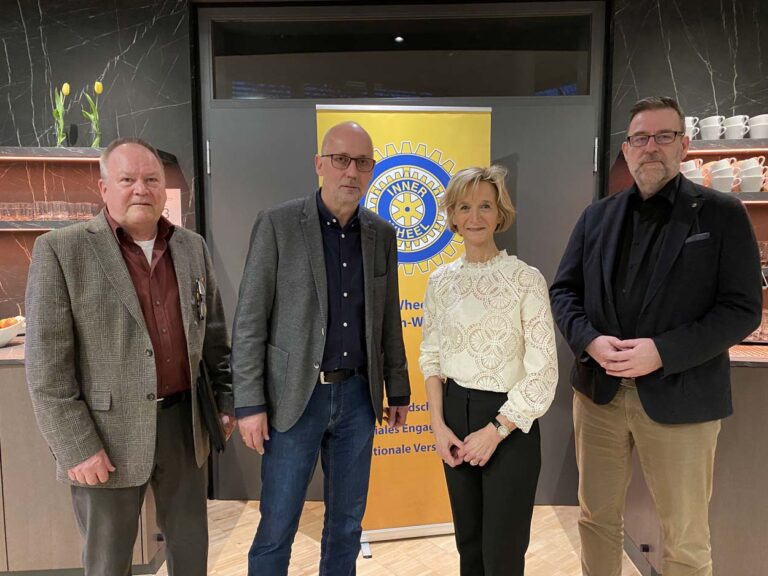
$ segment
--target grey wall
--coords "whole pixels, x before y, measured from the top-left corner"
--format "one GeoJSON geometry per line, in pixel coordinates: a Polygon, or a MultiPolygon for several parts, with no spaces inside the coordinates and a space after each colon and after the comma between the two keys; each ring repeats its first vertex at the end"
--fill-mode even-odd
{"type": "MultiPolygon", "coordinates": [[[[93,94],[93,81],[102,80],[105,89],[99,100],[103,146],[118,136],[140,136],[161,149],[176,155],[188,184],[194,188],[192,80],[190,65],[189,8],[187,0],[149,0],[139,3],[128,0],[4,0],[0,5],[0,146],[47,146],[56,145],[52,116],[53,90],[68,81],[73,91],[67,100],[66,124],[79,123],[79,146],[89,146],[88,122],[81,115],[83,89],[93,94]]],[[[185,225],[194,228],[194,200],[185,207],[185,225]]]]}
{"type": "Polygon", "coordinates": [[[620,141],[625,137],[628,110],[638,98],[661,94],[676,97],[688,115],[703,117],[716,114],[727,116],[737,114],[757,115],[768,112],[768,6],[765,0],[679,0],[667,2],[656,0],[615,0],[614,16],[611,119],[611,141],[612,159],[618,153],[620,141]]]}

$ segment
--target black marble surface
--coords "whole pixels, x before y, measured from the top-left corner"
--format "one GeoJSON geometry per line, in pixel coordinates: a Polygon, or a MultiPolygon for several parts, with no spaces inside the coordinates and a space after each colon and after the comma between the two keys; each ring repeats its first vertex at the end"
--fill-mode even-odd
{"type": "Polygon", "coordinates": [[[616,0],[614,12],[612,110],[611,115],[611,156],[615,158],[625,134],[628,113],[633,103],[640,98],[653,95],[667,95],[677,98],[687,115],[697,116],[746,114],[752,116],[768,112],[768,2],[760,0],[616,0]]]}
{"type": "MultiPolygon", "coordinates": [[[[56,144],[52,112],[54,89],[67,82],[71,85],[71,94],[66,100],[66,125],[79,124],[77,146],[90,146],[89,124],[80,112],[87,103],[82,93],[86,90],[93,96],[93,84],[97,79],[104,84],[104,92],[98,97],[103,146],[116,137],[140,137],[176,156],[186,180],[194,191],[192,84],[190,62],[190,8],[187,0],[146,0],[139,2],[128,0],[4,0],[0,3],[0,146],[46,147],[56,144]]],[[[185,210],[184,225],[194,229],[193,193],[185,210]]]]}

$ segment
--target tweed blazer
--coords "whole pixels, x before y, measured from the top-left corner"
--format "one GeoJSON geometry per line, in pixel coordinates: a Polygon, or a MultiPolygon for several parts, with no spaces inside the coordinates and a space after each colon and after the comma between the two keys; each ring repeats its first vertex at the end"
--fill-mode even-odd
{"type": "MultiPolygon", "coordinates": [[[[148,481],[154,464],[157,418],[155,357],[137,296],[115,236],[103,212],[90,221],[46,233],[35,241],[26,294],[27,331],[26,346],[26,375],[37,423],[57,462],[57,479],[73,485],[66,472],[103,448],[116,469],[101,487],[114,488],[142,485],[148,481]]],[[[179,289],[182,318],[187,342],[192,390],[193,434],[197,465],[202,466],[209,454],[209,443],[195,395],[197,369],[202,355],[209,367],[221,412],[233,412],[229,359],[229,344],[223,309],[207,248],[200,235],[177,226],[168,242],[179,289]],[[202,279],[206,287],[207,318],[200,320],[196,296],[196,279],[202,279]]]]}
{"type": "MultiPolygon", "coordinates": [[[[315,192],[304,199],[293,200],[260,214],[254,225],[240,290],[233,332],[232,371],[236,407],[267,405],[271,425],[281,432],[289,429],[301,416],[317,383],[324,350],[328,312],[326,272],[321,231],[315,192]]],[[[365,299],[365,331],[368,375],[373,408],[378,420],[382,419],[384,390],[388,397],[409,396],[410,390],[399,306],[397,247],[394,227],[372,212],[362,207],[359,211],[365,299]]]]}

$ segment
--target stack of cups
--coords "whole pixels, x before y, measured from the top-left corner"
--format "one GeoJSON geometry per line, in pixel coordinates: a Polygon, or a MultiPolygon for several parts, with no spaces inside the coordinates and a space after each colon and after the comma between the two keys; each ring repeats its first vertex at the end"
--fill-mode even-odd
{"type": "Polygon", "coordinates": [[[702,140],[715,140],[720,138],[725,133],[726,129],[723,124],[726,119],[722,116],[711,116],[700,120],[699,125],[702,140]]]}
{"type": "Polygon", "coordinates": [[[749,118],[748,123],[750,130],[750,137],[754,139],[757,138],[768,138],[768,114],[763,114],[749,118]]]}
{"type": "Polygon", "coordinates": [[[741,185],[740,168],[737,164],[735,158],[726,158],[717,161],[708,163],[701,167],[706,177],[709,173],[709,185],[716,190],[723,192],[732,192],[741,185]]]}
{"type": "Polygon", "coordinates": [[[699,118],[695,117],[685,116],[685,134],[691,140],[695,138],[698,133],[699,133],[700,129],[697,125],[699,122],[699,118]]]}
{"type": "Polygon", "coordinates": [[[743,139],[750,131],[750,125],[747,124],[749,117],[745,115],[737,115],[725,119],[723,125],[725,129],[724,136],[727,139],[743,139]]]}
{"type": "Polygon", "coordinates": [[[680,172],[688,179],[697,184],[703,184],[704,180],[704,175],[702,171],[702,167],[703,161],[700,159],[693,159],[680,163],[680,172]]]}
{"type": "Polygon", "coordinates": [[[739,176],[741,180],[740,187],[740,192],[758,192],[765,189],[768,182],[768,167],[764,167],[765,156],[758,156],[735,162],[740,172],[739,176]]]}

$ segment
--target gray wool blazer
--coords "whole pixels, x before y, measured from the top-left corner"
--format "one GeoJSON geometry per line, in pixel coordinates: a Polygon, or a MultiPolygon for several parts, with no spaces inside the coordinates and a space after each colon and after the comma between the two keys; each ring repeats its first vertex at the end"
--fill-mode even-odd
{"type": "MultiPolygon", "coordinates": [[[[322,236],[316,201],[316,192],[303,199],[293,200],[261,213],[254,224],[240,290],[233,332],[232,371],[236,407],[267,405],[270,422],[278,431],[286,431],[294,425],[303,412],[318,380],[324,350],[327,321],[327,285],[322,236]]],[[[399,299],[396,238],[394,228],[373,212],[361,207],[359,213],[365,296],[365,328],[368,377],[373,408],[378,420],[382,419],[384,390],[388,397],[410,396],[410,389],[399,308],[399,299]]]]}
{"type": "MultiPolygon", "coordinates": [[[[57,479],[69,484],[68,470],[104,448],[116,470],[102,487],[115,488],[142,485],[148,481],[154,462],[157,411],[155,359],[140,305],[117,242],[103,212],[90,221],[46,233],[35,241],[26,294],[27,331],[26,342],[26,375],[37,423],[57,462],[57,479]]],[[[200,235],[177,226],[169,242],[178,284],[183,322],[187,341],[192,388],[193,433],[197,465],[202,466],[210,452],[208,438],[197,403],[196,378],[199,362],[203,354],[210,369],[220,411],[233,412],[228,336],[221,301],[207,248],[200,235]],[[195,280],[202,277],[206,286],[207,317],[201,322],[198,317],[195,280]]]]}

